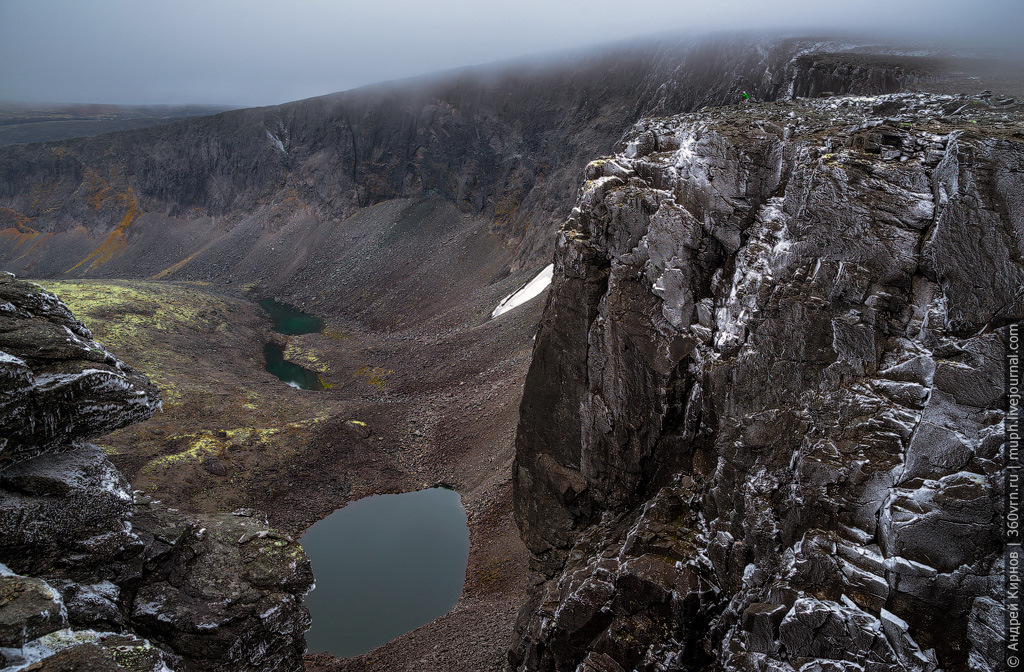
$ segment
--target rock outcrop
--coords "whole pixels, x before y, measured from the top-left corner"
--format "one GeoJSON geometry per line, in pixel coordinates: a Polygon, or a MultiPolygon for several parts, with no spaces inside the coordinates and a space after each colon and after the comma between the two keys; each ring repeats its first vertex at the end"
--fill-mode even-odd
{"type": "Polygon", "coordinates": [[[602,672],[669,670],[995,670],[1002,669],[1001,540],[1004,404],[1002,363],[1005,325],[1022,319],[1024,151],[1021,105],[920,93],[735,106],[637,123],[620,154],[589,164],[575,210],[558,235],[555,272],[521,406],[514,479],[517,522],[533,554],[538,583],[522,612],[510,661],[511,670],[602,672]]]}
{"type": "Polygon", "coordinates": [[[144,377],[106,351],[58,299],[37,286],[8,276],[0,278],[0,359],[5,375],[0,381],[0,540],[0,667],[17,671],[38,662],[46,670],[277,670],[301,670],[309,615],[300,602],[314,581],[308,560],[297,542],[268,528],[267,519],[251,511],[188,516],[132,489],[101,449],[86,442],[92,437],[149,417],[159,406],[160,392],[144,377]]]}
{"type": "Polygon", "coordinates": [[[159,392],[146,378],[118,360],[93,339],[90,331],[53,295],[30,283],[15,281],[12,274],[0,272],[0,467],[16,460],[82,442],[150,417],[159,404],[159,392]]]}

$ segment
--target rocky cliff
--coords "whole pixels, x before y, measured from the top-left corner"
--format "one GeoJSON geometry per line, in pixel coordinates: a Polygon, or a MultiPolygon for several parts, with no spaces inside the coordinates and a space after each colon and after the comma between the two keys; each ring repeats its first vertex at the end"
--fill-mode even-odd
{"type": "Polygon", "coordinates": [[[187,516],[139,492],[132,493],[127,481],[90,439],[150,416],[159,406],[160,392],[143,376],[110,354],[56,297],[36,285],[0,275],[0,574],[0,665],[5,670],[124,670],[301,670],[309,617],[300,600],[312,585],[312,572],[299,544],[267,527],[266,519],[249,512],[187,516]]]}
{"type": "Polygon", "coordinates": [[[533,556],[538,581],[519,620],[510,669],[606,672],[669,670],[997,670],[1002,668],[1001,543],[1004,403],[1002,363],[1005,325],[1023,318],[1024,113],[1012,100],[901,94],[741,105],[637,123],[619,154],[589,163],[576,206],[558,234],[554,279],[538,334],[521,408],[514,476],[517,521],[533,556]]]}
{"type": "Polygon", "coordinates": [[[281,284],[308,260],[301,249],[275,247],[269,236],[286,226],[300,227],[306,240],[327,223],[343,239],[338,223],[362,208],[395,198],[439,198],[482,220],[516,246],[514,269],[548,262],[554,233],[571,206],[579,172],[591,157],[608,152],[632,123],[650,114],[665,114],[742,101],[744,92],[758,100],[828,92],[891,93],[943,71],[935,59],[896,54],[864,56],[862,45],[823,40],[719,36],[712,39],[667,40],[643,46],[617,46],[551,63],[524,63],[368,88],[272,107],[235,111],[169,125],[64,142],[0,148],[0,268],[32,276],[151,277],[190,279],[248,278],[281,284]],[[264,254],[259,268],[245,261],[264,254]]]}

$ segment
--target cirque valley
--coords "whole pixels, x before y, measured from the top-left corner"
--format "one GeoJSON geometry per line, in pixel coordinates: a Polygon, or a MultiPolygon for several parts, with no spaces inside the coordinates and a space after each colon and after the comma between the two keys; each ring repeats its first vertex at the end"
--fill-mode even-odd
{"type": "Polygon", "coordinates": [[[548,61],[468,70],[85,138],[0,147],[0,514],[3,574],[1,665],[45,669],[306,670],[980,670],[1003,670],[1001,504],[1005,485],[1003,337],[1021,318],[1024,128],[1017,66],[864,40],[736,34],[619,44],[548,61]],[[315,579],[300,544],[302,531],[351,501],[440,487],[458,492],[467,517],[469,550],[462,595],[451,612],[360,656],[303,655],[309,616],[300,601],[315,579]],[[259,303],[273,298],[320,320],[304,333],[280,333],[259,303]],[[294,389],[268,371],[268,345],[281,360],[302,367],[320,389],[294,389]]]}

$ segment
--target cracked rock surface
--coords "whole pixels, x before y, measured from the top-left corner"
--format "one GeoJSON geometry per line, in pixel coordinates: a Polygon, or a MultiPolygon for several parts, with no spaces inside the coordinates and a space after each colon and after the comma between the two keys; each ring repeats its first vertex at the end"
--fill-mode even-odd
{"type": "Polygon", "coordinates": [[[558,235],[553,281],[522,402],[514,473],[516,517],[534,560],[537,582],[519,620],[509,666],[514,670],[601,672],[663,670],[999,670],[1002,620],[1000,518],[1004,480],[1002,364],[1005,326],[1021,319],[1024,138],[1021,106],[1013,102],[911,93],[871,97],[838,97],[736,106],[638,123],[619,154],[589,164],[576,207],[558,235]]]}

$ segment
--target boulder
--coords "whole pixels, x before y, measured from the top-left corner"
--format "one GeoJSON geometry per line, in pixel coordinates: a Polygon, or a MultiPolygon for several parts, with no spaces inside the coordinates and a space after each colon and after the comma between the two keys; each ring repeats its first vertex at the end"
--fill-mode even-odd
{"type": "Polygon", "coordinates": [[[140,535],[148,541],[149,570],[132,598],[129,619],[137,631],[166,646],[182,658],[184,670],[270,670],[301,670],[305,647],[304,635],[310,624],[309,614],[300,600],[314,586],[311,566],[298,542],[269,528],[264,517],[246,512],[238,514],[208,514],[185,518],[156,502],[140,506],[135,522],[140,535]]]}
{"type": "Polygon", "coordinates": [[[0,560],[17,572],[38,573],[57,567],[87,566],[111,561],[139,542],[130,526],[133,504],[129,484],[99,447],[87,445],[53,453],[43,453],[0,470],[0,536],[5,540],[0,549],[0,560]]]}

